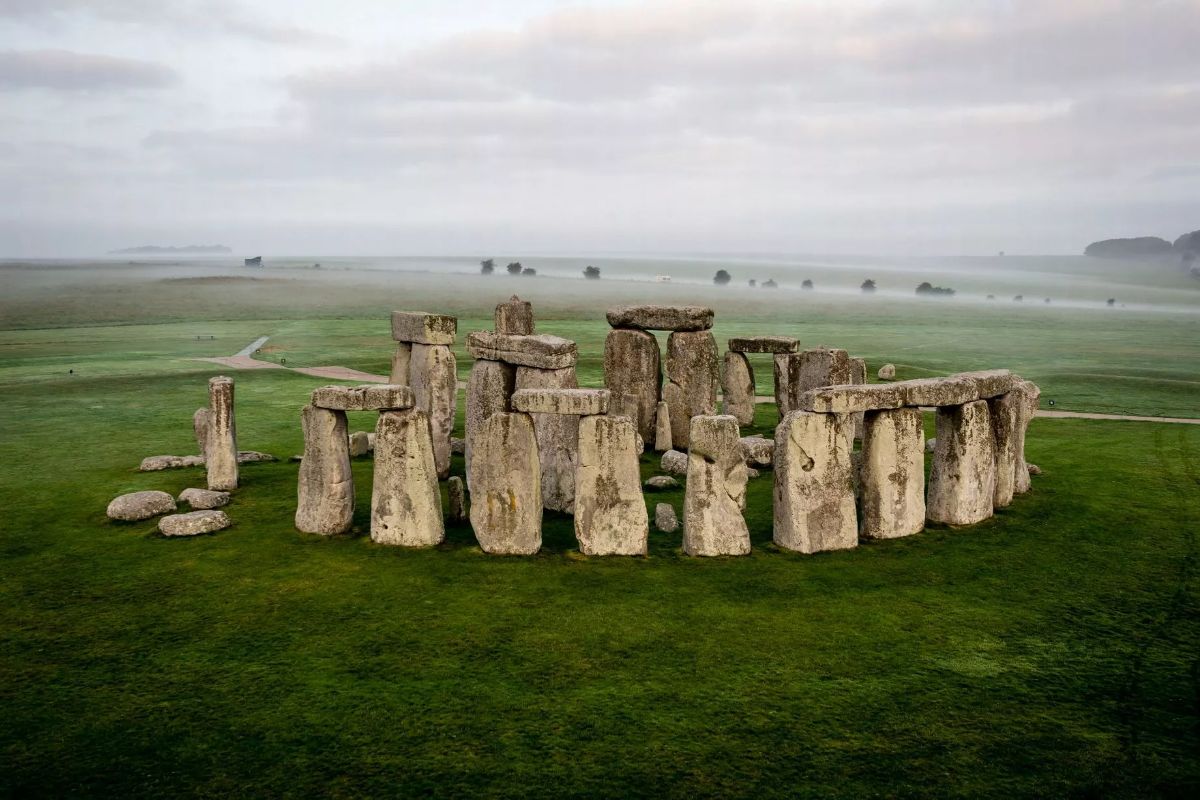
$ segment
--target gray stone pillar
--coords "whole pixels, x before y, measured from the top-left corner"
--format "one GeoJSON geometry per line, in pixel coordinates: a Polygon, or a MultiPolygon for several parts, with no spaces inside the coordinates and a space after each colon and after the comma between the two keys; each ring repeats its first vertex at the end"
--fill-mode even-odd
{"type": "Polygon", "coordinates": [[[992,516],[995,487],[995,458],[990,417],[986,401],[979,400],[956,406],[938,407],[936,419],[936,440],[927,496],[927,518],[931,521],[954,525],[974,524],[992,516]]]}
{"type": "Polygon", "coordinates": [[[209,379],[210,412],[207,445],[205,449],[207,480],[209,490],[229,491],[238,488],[238,468],[233,378],[219,376],[209,379]]]}
{"type": "Polygon", "coordinates": [[[410,368],[412,353],[412,344],[407,342],[397,342],[397,346],[392,356],[389,383],[393,385],[410,385],[410,368]]]}
{"type": "Polygon", "coordinates": [[[661,396],[662,379],[659,347],[656,337],[647,331],[631,329],[612,329],[606,337],[604,353],[604,372],[605,384],[615,399],[625,394],[637,395],[638,399],[637,425],[639,434],[646,440],[651,440],[654,436],[657,405],[661,396]]]}
{"type": "Polygon", "coordinates": [[[494,331],[501,334],[530,335],[534,333],[534,318],[531,303],[527,301],[523,301],[514,293],[509,301],[499,304],[495,307],[494,322],[494,331]]]}
{"type": "Polygon", "coordinates": [[[424,412],[429,422],[436,468],[439,479],[443,479],[449,475],[451,453],[450,439],[454,427],[457,398],[457,372],[455,355],[448,345],[430,345],[413,343],[410,372],[410,383],[416,403],[415,407],[424,412]]]}
{"type": "Polygon", "coordinates": [[[659,452],[665,452],[673,449],[672,432],[669,407],[665,401],[660,401],[657,406],[655,426],[654,451],[659,452]]]}
{"type": "Polygon", "coordinates": [[[683,549],[687,555],[698,556],[747,555],[751,548],[748,530],[742,511],[747,479],[736,419],[731,416],[696,416],[690,419],[690,443],[685,493],[683,549]]]}
{"type": "Polygon", "coordinates": [[[464,455],[469,474],[469,467],[472,455],[472,440],[485,420],[493,414],[510,411],[510,399],[515,389],[516,367],[502,362],[479,359],[474,362],[469,378],[466,392],[465,437],[465,448],[464,455]]]}
{"type": "Polygon", "coordinates": [[[867,539],[896,538],[918,533],[924,528],[926,511],[925,502],[924,443],[922,414],[919,408],[900,408],[865,412],[861,471],[861,508],[860,537],[867,539]]]}
{"type": "MultiPolygon", "coordinates": [[[[1014,497],[1018,465],[1017,460],[1018,433],[1027,399],[1021,391],[1013,391],[987,401],[992,433],[995,464],[995,476],[993,500],[993,509],[1000,509],[1010,505],[1014,497]]],[[[1022,462],[1019,468],[1027,470],[1022,462]]]]}
{"type": "Polygon", "coordinates": [[[467,507],[466,492],[463,481],[459,476],[452,476],[447,480],[448,519],[454,523],[461,523],[467,519],[467,507]]]}
{"type": "Polygon", "coordinates": [[[1025,448],[1028,427],[1039,407],[1040,390],[1037,385],[1029,381],[1023,381],[1017,389],[1023,396],[1025,400],[1024,404],[1018,406],[1019,412],[1016,428],[1017,433],[1014,451],[1014,492],[1019,495],[1032,489],[1026,461],[1025,448]]]}
{"type": "Polygon", "coordinates": [[[371,537],[376,543],[411,547],[430,547],[441,543],[445,539],[440,495],[428,420],[422,411],[414,409],[381,411],[377,422],[372,501],[371,537]]]}
{"type": "Polygon", "coordinates": [[[857,546],[858,536],[853,488],[851,454],[847,446],[848,415],[791,411],[776,431],[774,503],[774,542],[783,548],[804,553],[851,548],[857,546]]]}
{"type": "Polygon", "coordinates": [[[642,492],[634,423],[626,416],[584,416],[579,421],[579,436],[574,525],[581,552],[586,555],[645,555],[647,551],[648,531],[648,516],[642,492]]]}
{"type": "Polygon", "coordinates": [[[673,331],[668,338],[666,375],[667,381],[663,389],[663,398],[668,404],[672,427],[672,441],[676,448],[689,447],[691,420],[693,416],[711,416],[715,414],[719,379],[719,362],[716,342],[710,330],[695,331],[673,331]]]}
{"type": "Polygon", "coordinates": [[[472,501],[470,507],[470,520],[481,548],[489,554],[535,554],[541,547],[542,499],[537,441],[532,420],[526,414],[499,412],[484,420],[477,433],[470,478],[472,501]]]}
{"type": "Polygon", "coordinates": [[[347,432],[347,418],[344,411],[324,409],[309,405],[300,412],[304,439],[304,453],[299,469],[297,510],[295,516],[295,527],[302,532],[326,535],[344,534],[350,530],[354,511],[355,493],[350,461],[347,432]]]}
{"type": "MultiPolygon", "coordinates": [[[[530,414],[536,434],[538,455],[541,465],[540,483],[544,508],[573,514],[575,497],[575,475],[577,463],[579,420],[577,416],[543,413],[530,414]]],[[[558,369],[544,369],[522,366],[516,372],[516,389],[578,388],[575,366],[558,369]]],[[[477,491],[472,484],[472,494],[477,491]]]]}
{"type": "Polygon", "coordinates": [[[209,433],[211,416],[209,408],[203,407],[195,411],[193,417],[193,431],[197,444],[199,455],[205,457],[208,444],[208,437],[209,433]]]}
{"type": "Polygon", "coordinates": [[[790,389],[789,374],[793,360],[798,368],[800,357],[800,353],[782,353],[774,355],[773,361],[774,393],[780,421],[790,412],[789,394],[790,389]]]}
{"type": "Polygon", "coordinates": [[[747,356],[739,352],[728,351],[724,354],[721,375],[721,382],[723,394],[723,410],[726,415],[734,416],[740,425],[752,425],[754,420],[755,400],[755,380],[752,367],[747,356]]]}

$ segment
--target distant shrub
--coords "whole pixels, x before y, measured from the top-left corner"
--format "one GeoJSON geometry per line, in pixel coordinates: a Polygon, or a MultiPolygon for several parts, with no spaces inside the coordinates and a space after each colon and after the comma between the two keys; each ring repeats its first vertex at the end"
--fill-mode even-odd
{"type": "Polygon", "coordinates": [[[586,279],[598,280],[601,276],[601,272],[599,268],[594,266],[589,265],[584,269],[583,274],[586,279]]]}
{"type": "Polygon", "coordinates": [[[523,268],[520,273],[521,276],[529,277],[536,276],[536,270],[533,268],[523,268]]]}
{"type": "Polygon", "coordinates": [[[485,275],[489,275],[493,273],[495,268],[495,264],[494,259],[488,258],[480,261],[481,274],[485,275]]]}
{"type": "Polygon", "coordinates": [[[729,272],[724,269],[719,269],[714,276],[714,284],[721,286],[727,285],[731,281],[732,277],[729,272]]]}
{"type": "Polygon", "coordinates": [[[934,286],[928,282],[922,282],[916,289],[917,296],[954,296],[955,290],[951,288],[934,286]]]}
{"type": "Polygon", "coordinates": [[[522,270],[523,268],[521,262],[510,262],[506,267],[507,272],[511,275],[517,275],[522,274],[522,270]]]}
{"type": "Polygon", "coordinates": [[[756,287],[757,283],[756,279],[749,279],[748,282],[748,286],[752,288],[756,287]]]}
{"type": "Polygon", "coordinates": [[[810,279],[805,279],[800,286],[804,290],[810,290],[814,289],[813,281],[810,279]]]}
{"type": "Polygon", "coordinates": [[[860,288],[863,293],[871,293],[876,291],[876,282],[872,279],[867,279],[861,284],[860,288]]]}
{"type": "Polygon", "coordinates": [[[774,279],[769,279],[762,284],[763,288],[768,288],[773,289],[778,287],[778,285],[774,279]]]}

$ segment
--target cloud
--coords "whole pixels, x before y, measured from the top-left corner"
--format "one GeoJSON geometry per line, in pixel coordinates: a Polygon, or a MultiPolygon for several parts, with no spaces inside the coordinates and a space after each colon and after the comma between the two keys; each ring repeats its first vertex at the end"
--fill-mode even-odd
{"type": "Polygon", "coordinates": [[[174,70],[162,64],[142,60],[106,55],[47,49],[24,51],[0,51],[0,89],[46,89],[76,92],[104,90],[149,89],[162,89],[177,83],[179,77],[174,70]]]}

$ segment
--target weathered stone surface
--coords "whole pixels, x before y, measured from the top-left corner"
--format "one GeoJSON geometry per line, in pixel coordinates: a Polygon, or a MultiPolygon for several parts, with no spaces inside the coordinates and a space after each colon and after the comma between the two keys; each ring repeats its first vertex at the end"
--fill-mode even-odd
{"type": "Polygon", "coordinates": [[[690,444],[685,495],[683,549],[686,554],[694,556],[747,555],[751,548],[748,530],[743,514],[746,484],[746,470],[738,435],[738,424],[732,416],[696,416],[691,421],[690,444]]]}
{"type": "Polygon", "coordinates": [[[361,457],[367,455],[369,451],[369,438],[367,433],[363,431],[357,431],[349,435],[349,449],[351,457],[361,457]]]}
{"type": "Polygon", "coordinates": [[[610,330],[605,340],[604,361],[605,386],[616,395],[632,394],[637,395],[639,405],[638,430],[643,437],[649,439],[654,436],[656,411],[661,395],[662,378],[659,345],[654,335],[645,331],[629,329],[610,330]]]}
{"type": "Polygon", "coordinates": [[[687,466],[688,464],[687,453],[675,450],[669,450],[663,453],[660,463],[660,468],[662,471],[672,475],[683,476],[687,475],[687,466]]]}
{"type": "Polygon", "coordinates": [[[672,433],[669,406],[665,401],[660,401],[657,405],[655,424],[654,446],[655,452],[665,452],[673,448],[672,433]]]}
{"type": "Polygon", "coordinates": [[[1018,392],[1025,398],[1025,403],[1018,407],[1020,412],[1017,420],[1014,450],[1014,459],[1017,467],[1014,478],[1014,493],[1019,494],[1027,492],[1031,489],[1031,484],[1028,471],[1020,469],[1020,465],[1026,463],[1026,440],[1028,428],[1039,406],[1040,388],[1031,381],[1022,381],[1014,391],[1018,392]]]}
{"type": "Polygon", "coordinates": [[[159,522],[159,531],[163,536],[173,537],[194,536],[213,532],[225,529],[231,525],[231,521],[224,511],[216,510],[198,510],[190,512],[165,516],[159,522]]]}
{"type": "Polygon", "coordinates": [[[670,305],[643,304],[618,306],[608,309],[606,316],[609,324],[614,328],[673,331],[701,331],[710,329],[713,325],[714,311],[707,307],[687,305],[676,306],[670,305]]]}
{"type": "Polygon", "coordinates": [[[918,379],[899,382],[891,385],[903,392],[904,405],[921,407],[926,406],[940,407],[945,406],[960,405],[980,399],[978,389],[975,382],[969,378],[951,377],[918,379]]]}
{"type": "MultiPolygon", "coordinates": [[[[617,395],[613,395],[610,400],[608,414],[627,418],[632,422],[637,430],[641,416],[640,399],[637,394],[625,393],[617,395]]],[[[638,438],[642,439],[639,431],[638,438]]]]}
{"type": "Polygon", "coordinates": [[[457,318],[447,315],[418,312],[393,311],[391,320],[392,324],[392,338],[399,342],[429,345],[450,345],[454,343],[457,329],[457,318]]]}
{"type": "Polygon", "coordinates": [[[885,364],[878,369],[877,377],[881,380],[894,380],[896,375],[896,370],[895,365],[888,363],[890,364],[885,364]]]}
{"type": "Polygon", "coordinates": [[[802,410],[820,413],[857,413],[873,410],[881,410],[899,408],[905,405],[905,398],[899,384],[865,384],[832,386],[806,391],[794,399],[793,410],[802,410]]]}
{"type": "Polygon", "coordinates": [[[610,404],[610,392],[607,390],[571,388],[573,389],[518,389],[512,396],[511,406],[514,411],[529,413],[556,414],[580,416],[603,414],[608,413],[610,404]]]}
{"type": "Polygon", "coordinates": [[[238,456],[234,402],[234,379],[224,376],[210,378],[209,385],[209,428],[207,445],[204,450],[208,489],[227,491],[238,488],[238,456]]]}
{"type": "MultiPolygon", "coordinates": [[[[865,385],[867,382],[867,366],[864,358],[850,358],[851,375],[851,379],[850,383],[854,385],[865,385]]],[[[854,428],[854,435],[856,439],[861,439],[864,434],[864,412],[861,410],[852,412],[854,428]]]]}
{"type": "Polygon", "coordinates": [[[1011,504],[1015,491],[1017,471],[1023,467],[1017,461],[1018,428],[1022,414],[1022,407],[1027,404],[1026,398],[1020,391],[1013,391],[987,401],[992,431],[995,465],[995,475],[993,505],[995,509],[1004,508],[1011,504]]]}
{"type": "Polygon", "coordinates": [[[514,293],[508,301],[499,304],[495,307],[494,322],[494,331],[501,334],[530,335],[534,333],[534,319],[531,302],[523,301],[514,293]]]}
{"type": "Polygon", "coordinates": [[[111,519],[121,521],[140,521],[158,515],[176,511],[176,500],[168,493],[160,491],[140,491],[121,495],[111,501],[106,510],[107,516],[111,519]]]}
{"type": "Polygon", "coordinates": [[[470,520],[481,547],[485,552],[497,554],[535,554],[541,547],[542,497],[537,441],[532,421],[527,414],[499,412],[487,418],[481,425],[475,437],[470,479],[471,493],[470,520]]]}
{"type": "Polygon", "coordinates": [[[573,367],[577,361],[577,347],[575,342],[560,337],[548,335],[511,335],[485,331],[477,331],[468,334],[467,345],[468,352],[476,359],[500,361],[515,365],[551,370],[573,367]]]}
{"type": "Polygon", "coordinates": [[[441,543],[444,538],[442,508],[428,418],[420,409],[380,412],[376,430],[378,448],[374,465],[371,524],[371,539],[377,543],[410,547],[430,547],[441,543]]]}
{"type": "Polygon", "coordinates": [[[796,398],[810,390],[827,386],[850,385],[852,377],[850,359],[847,352],[841,349],[817,348],[807,350],[789,358],[788,375],[788,384],[789,410],[800,410],[795,406],[796,398]]]}
{"type": "Polygon", "coordinates": [[[465,416],[466,440],[464,446],[464,454],[468,470],[468,484],[470,475],[469,466],[472,456],[473,439],[483,422],[494,413],[511,411],[510,398],[515,390],[516,374],[516,367],[498,361],[486,360],[478,360],[473,363],[466,391],[466,412],[465,416]]]}
{"type": "Polygon", "coordinates": [[[992,516],[995,487],[995,457],[988,403],[984,401],[975,401],[958,406],[939,407],[936,418],[937,438],[929,480],[927,503],[927,517],[930,521],[956,525],[974,524],[992,516]]]}
{"type": "Polygon", "coordinates": [[[798,352],[800,341],[792,337],[782,336],[750,336],[748,337],[736,337],[728,340],[727,347],[729,351],[740,353],[758,353],[781,354],[798,352]]]}
{"type": "Polygon", "coordinates": [[[1011,392],[1023,380],[1018,376],[1014,375],[1007,369],[992,370],[958,373],[953,377],[960,378],[968,378],[974,382],[979,399],[990,399],[1011,392]]]}
{"type": "Polygon", "coordinates": [[[210,411],[206,406],[195,410],[193,417],[193,430],[199,452],[202,458],[205,455],[210,427],[210,411]]]}
{"type": "Polygon", "coordinates": [[[414,407],[424,412],[429,421],[435,462],[438,478],[443,479],[448,476],[451,462],[450,440],[455,420],[457,400],[457,370],[456,357],[449,347],[441,345],[414,344],[410,374],[414,407]]]}
{"type": "Polygon", "coordinates": [[[647,479],[644,484],[645,488],[660,490],[674,489],[679,488],[681,484],[673,477],[665,475],[657,475],[647,479]]]}
{"type": "Polygon", "coordinates": [[[452,475],[447,482],[448,512],[448,517],[452,523],[461,523],[467,519],[467,509],[466,490],[462,478],[452,475]]]}
{"type": "Polygon", "coordinates": [[[776,432],[774,503],[774,542],[782,548],[805,553],[851,548],[857,545],[858,536],[853,486],[852,465],[847,433],[850,421],[847,415],[823,414],[797,410],[789,413],[776,432]]]}
{"type": "Polygon", "coordinates": [[[641,489],[634,423],[626,417],[606,416],[589,416],[580,420],[574,520],[575,531],[581,553],[588,555],[644,555],[647,551],[648,523],[646,508],[641,489]]]}
{"type": "Polygon", "coordinates": [[[739,442],[744,459],[747,463],[760,467],[768,467],[773,466],[775,445],[774,441],[761,436],[740,437],[739,442]]]}
{"type": "Polygon", "coordinates": [[[740,352],[729,351],[724,354],[721,375],[721,383],[723,395],[723,410],[726,415],[734,416],[740,425],[753,425],[755,406],[755,382],[753,370],[748,358],[740,352]]]}
{"type": "MultiPolygon", "coordinates": [[[[545,509],[573,513],[575,497],[575,473],[577,463],[579,418],[574,416],[540,413],[531,415],[538,444],[538,454],[541,465],[540,485],[545,509]]],[[[516,373],[516,389],[578,388],[575,367],[553,370],[544,370],[521,366],[516,373]]],[[[477,491],[472,484],[472,493],[477,491]]]]}
{"type": "Polygon", "coordinates": [[[715,339],[709,331],[693,332],[674,332],[668,337],[666,375],[667,381],[663,389],[663,399],[667,402],[672,426],[672,442],[675,447],[688,447],[692,417],[715,415],[719,378],[719,363],[715,339]]]}
{"type": "Polygon", "coordinates": [[[1028,475],[1033,476],[1039,476],[1042,474],[1042,470],[1038,465],[1029,463],[1031,464],[1026,464],[1026,468],[1028,475]]]}
{"type": "Polygon", "coordinates": [[[215,509],[227,506],[231,499],[230,492],[213,491],[197,488],[187,488],[178,497],[179,502],[187,503],[193,509],[200,510],[215,509]]]}
{"type": "Polygon", "coordinates": [[[398,342],[392,357],[389,384],[405,386],[410,385],[410,371],[412,348],[411,342],[398,342]]]}
{"type": "Polygon", "coordinates": [[[388,384],[365,384],[356,386],[329,385],[315,389],[311,394],[311,405],[331,410],[348,411],[373,411],[406,409],[414,406],[414,391],[408,385],[388,384]]]}
{"type": "Polygon", "coordinates": [[[776,354],[773,360],[774,394],[780,420],[790,411],[789,402],[789,376],[793,361],[798,369],[800,358],[800,354],[776,354]]]}
{"type": "Polygon", "coordinates": [[[927,439],[925,443],[925,451],[928,453],[934,453],[936,446],[936,438],[932,438],[927,439]]]}
{"type": "MultiPolygon", "coordinates": [[[[748,465],[746,467],[746,476],[748,480],[756,478],[760,476],[761,472],[757,469],[753,468],[748,465]]],[[[744,503],[743,505],[743,511],[744,509],[744,503]]]]}
{"type": "Polygon", "coordinates": [[[268,462],[274,462],[279,460],[273,455],[256,451],[245,451],[239,450],[237,456],[238,464],[268,462]]]}
{"type": "Polygon", "coordinates": [[[675,533],[679,528],[679,522],[673,506],[668,503],[657,503],[655,513],[655,526],[657,530],[666,533],[675,533]]]}
{"type": "Polygon", "coordinates": [[[206,463],[203,456],[195,456],[159,455],[147,457],[140,462],[139,471],[148,472],[185,467],[202,466],[206,463]]]}
{"type": "Polygon", "coordinates": [[[345,411],[331,410],[309,405],[302,410],[301,417],[305,448],[298,474],[298,500],[294,527],[303,532],[326,535],[338,535],[350,530],[353,515],[355,495],[350,462],[345,411]]]}
{"type": "Polygon", "coordinates": [[[451,437],[451,452],[455,454],[465,455],[466,449],[466,440],[463,438],[451,437]]]}
{"type": "Polygon", "coordinates": [[[902,537],[920,532],[925,524],[925,481],[922,412],[916,407],[865,412],[860,476],[862,518],[860,522],[860,538],[881,539],[902,537]]]}

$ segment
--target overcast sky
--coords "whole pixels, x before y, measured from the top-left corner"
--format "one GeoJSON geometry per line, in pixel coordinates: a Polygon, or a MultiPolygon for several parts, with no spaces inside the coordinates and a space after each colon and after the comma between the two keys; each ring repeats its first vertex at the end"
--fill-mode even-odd
{"type": "Polygon", "coordinates": [[[686,251],[834,253],[1076,253],[1092,239],[1130,235],[1174,236],[1200,226],[1200,0],[921,0],[561,2],[526,0],[0,0],[0,256],[94,255],[136,244],[226,243],[242,254],[488,254],[686,251]]]}

